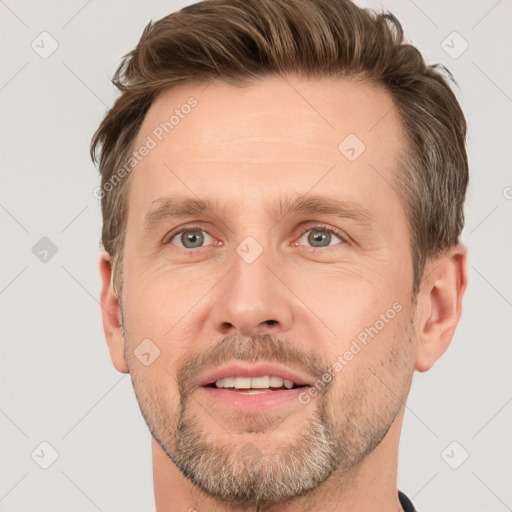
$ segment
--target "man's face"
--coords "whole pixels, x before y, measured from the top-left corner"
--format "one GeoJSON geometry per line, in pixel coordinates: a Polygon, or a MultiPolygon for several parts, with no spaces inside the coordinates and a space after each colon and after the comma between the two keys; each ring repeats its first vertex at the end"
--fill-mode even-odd
{"type": "Polygon", "coordinates": [[[389,95],[377,86],[339,79],[301,80],[291,77],[284,79],[274,78],[239,88],[222,83],[190,85],[163,92],[149,109],[135,143],[135,150],[153,139],[156,144],[130,175],[122,296],[126,359],[140,407],[155,439],[184,475],[209,495],[235,503],[276,502],[313,489],[329,478],[351,474],[400,420],[414,367],[414,304],[412,295],[413,269],[406,216],[393,182],[403,144],[400,121],[389,95]],[[208,202],[212,208],[172,216],[172,207],[185,200],[208,202]],[[180,121],[159,141],[154,131],[178,109],[180,121]],[[338,201],[339,211],[320,207],[320,202],[338,201]],[[193,108],[180,109],[191,96],[198,102],[193,108]]]}

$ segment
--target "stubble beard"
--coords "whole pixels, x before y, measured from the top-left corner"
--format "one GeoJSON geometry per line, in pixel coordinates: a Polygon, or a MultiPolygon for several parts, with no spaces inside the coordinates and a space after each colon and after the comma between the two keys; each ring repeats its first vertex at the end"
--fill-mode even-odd
{"type": "MultiPolygon", "coordinates": [[[[340,486],[365,458],[382,441],[400,410],[401,400],[393,400],[387,409],[374,411],[360,405],[372,390],[363,380],[353,383],[349,390],[344,389],[341,396],[334,396],[336,388],[330,387],[316,397],[316,402],[310,404],[309,418],[302,418],[289,422],[283,421],[284,428],[294,428],[287,440],[287,444],[272,448],[272,434],[282,428],[268,415],[239,415],[238,430],[242,432],[246,443],[226,434],[223,442],[205,430],[204,421],[194,411],[194,407],[202,415],[208,414],[196,401],[187,385],[179,385],[180,401],[178,411],[172,416],[165,397],[169,390],[161,384],[151,385],[137,378],[139,373],[130,370],[135,392],[144,418],[154,438],[183,475],[206,494],[231,509],[254,510],[263,511],[277,504],[290,501],[317,489],[334,475],[340,486]],[[306,427],[300,431],[300,422],[306,427]]],[[[277,353],[281,342],[265,335],[261,339],[264,354],[277,353]]],[[[256,340],[248,348],[236,353],[238,360],[248,356],[251,361],[260,346],[256,340]]]]}

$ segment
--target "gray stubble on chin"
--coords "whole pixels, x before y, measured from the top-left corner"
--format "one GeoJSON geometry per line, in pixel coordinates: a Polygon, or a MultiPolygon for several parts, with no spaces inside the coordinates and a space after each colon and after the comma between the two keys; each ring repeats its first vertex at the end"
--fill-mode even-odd
{"type": "Polygon", "coordinates": [[[331,425],[317,411],[305,430],[296,434],[296,438],[290,440],[289,446],[266,453],[268,446],[272,441],[272,433],[265,436],[265,442],[237,442],[226,435],[228,441],[221,445],[207,439],[207,435],[195,419],[187,414],[186,401],[181,410],[180,418],[176,430],[176,436],[168,455],[184,475],[207,494],[223,502],[241,506],[272,504],[295,497],[315,488],[329,477],[336,468],[336,437],[331,425]]]}
{"type": "Polygon", "coordinates": [[[232,507],[245,507],[257,505],[259,509],[303,495],[317,488],[334,474],[343,483],[343,477],[382,441],[395,418],[400,406],[400,400],[389,400],[383,405],[372,400],[377,382],[365,367],[351,385],[338,389],[335,385],[308,405],[317,408],[301,419],[301,408],[298,417],[272,424],[272,418],[263,414],[251,417],[241,414],[211,418],[191,393],[193,372],[185,379],[178,378],[179,407],[175,414],[171,412],[170,403],[167,399],[169,374],[162,373],[163,380],[154,379],[152,383],[139,378],[136,371],[132,378],[141,411],[153,436],[181,473],[206,494],[232,507]],[[281,432],[286,427],[290,433],[283,448],[270,449],[273,435],[281,432]],[[199,418],[204,417],[220,434],[226,441],[214,440],[199,418]],[[304,424],[302,431],[298,430],[301,420],[304,424]],[[236,431],[228,426],[237,424],[236,431]],[[253,434],[261,435],[258,441],[253,434]]]}

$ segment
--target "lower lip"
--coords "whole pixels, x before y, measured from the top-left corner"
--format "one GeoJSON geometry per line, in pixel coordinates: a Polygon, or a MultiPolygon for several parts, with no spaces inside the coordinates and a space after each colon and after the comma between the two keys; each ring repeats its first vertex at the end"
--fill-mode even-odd
{"type": "Polygon", "coordinates": [[[228,408],[243,412],[259,412],[277,407],[296,400],[299,404],[298,396],[307,389],[304,387],[290,389],[270,391],[256,394],[247,394],[229,390],[203,386],[201,389],[206,393],[209,398],[228,408]]]}

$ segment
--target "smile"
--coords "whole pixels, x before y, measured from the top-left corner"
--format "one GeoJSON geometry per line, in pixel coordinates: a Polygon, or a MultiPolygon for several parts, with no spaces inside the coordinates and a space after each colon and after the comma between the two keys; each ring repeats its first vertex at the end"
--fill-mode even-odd
{"type": "Polygon", "coordinates": [[[264,392],[286,389],[292,389],[300,386],[288,379],[284,379],[278,376],[274,376],[264,375],[266,376],[250,377],[239,377],[241,376],[226,377],[218,380],[210,384],[211,387],[215,386],[217,388],[236,390],[238,392],[249,394],[266,393],[264,392]]]}
{"type": "Polygon", "coordinates": [[[237,362],[218,368],[202,377],[198,382],[200,391],[205,393],[207,399],[222,407],[241,412],[259,413],[272,408],[292,403],[297,400],[299,394],[309,387],[314,380],[312,376],[302,373],[290,368],[279,365],[261,363],[256,365],[237,362]]]}

